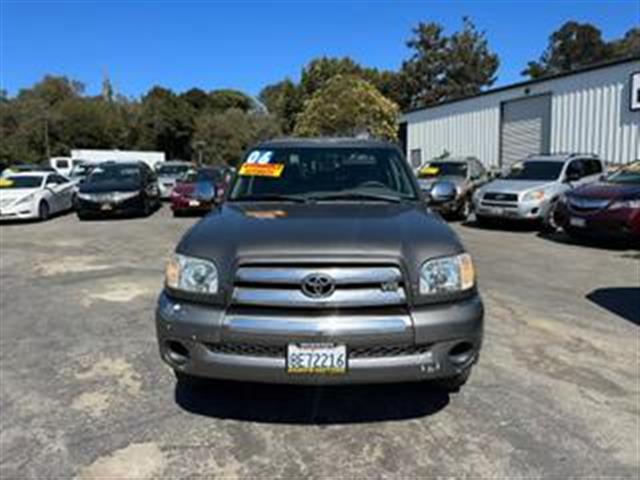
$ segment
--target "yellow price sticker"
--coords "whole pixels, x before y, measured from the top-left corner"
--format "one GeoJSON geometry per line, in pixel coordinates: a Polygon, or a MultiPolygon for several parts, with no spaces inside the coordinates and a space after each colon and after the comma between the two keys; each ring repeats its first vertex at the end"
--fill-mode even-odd
{"type": "Polygon", "coordinates": [[[439,167],[435,166],[428,166],[423,168],[420,172],[421,174],[428,175],[437,175],[440,171],[439,167]]]}
{"type": "Polygon", "coordinates": [[[10,187],[14,185],[14,182],[10,179],[4,178],[0,178],[0,188],[5,188],[10,187]]]}
{"type": "Polygon", "coordinates": [[[239,172],[239,176],[250,176],[263,177],[278,178],[281,176],[284,169],[284,164],[272,164],[268,163],[264,164],[250,163],[245,163],[240,167],[239,172]]]}

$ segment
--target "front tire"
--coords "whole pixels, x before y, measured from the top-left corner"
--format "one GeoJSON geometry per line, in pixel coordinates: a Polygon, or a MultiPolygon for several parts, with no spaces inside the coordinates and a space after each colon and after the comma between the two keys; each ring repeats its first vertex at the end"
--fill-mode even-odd
{"type": "Polygon", "coordinates": [[[49,219],[50,215],[50,210],[49,206],[47,202],[43,200],[43,201],[40,202],[38,209],[38,219],[41,221],[45,221],[49,219]]]}
{"type": "Polygon", "coordinates": [[[558,203],[555,200],[550,206],[548,211],[545,217],[542,221],[541,229],[543,233],[554,233],[558,231],[560,227],[556,219],[557,207],[558,203]]]}
{"type": "Polygon", "coordinates": [[[457,213],[457,215],[458,219],[462,221],[466,221],[471,214],[472,210],[471,205],[471,203],[469,199],[465,199],[459,209],[457,213]]]}

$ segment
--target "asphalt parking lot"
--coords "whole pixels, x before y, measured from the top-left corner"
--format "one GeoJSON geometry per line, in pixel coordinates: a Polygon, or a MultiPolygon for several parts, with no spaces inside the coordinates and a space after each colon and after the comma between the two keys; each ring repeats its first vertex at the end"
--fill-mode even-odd
{"type": "Polygon", "coordinates": [[[486,230],[471,225],[454,225],[475,259],[487,312],[485,343],[481,359],[465,389],[451,396],[419,384],[329,388],[213,383],[201,390],[176,389],[173,375],[158,358],[152,313],[162,280],[164,262],[181,235],[196,219],[172,218],[166,206],[149,218],[79,223],[74,214],[58,217],[46,223],[1,225],[0,314],[0,478],[200,478],[281,477],[286,478],[344,476],[374,478],[430,476],[505,477],[638,476],[640,417],[640,253],[630,249],[571,245],[560,236],[545,239],[526,229],[486,230]]]}

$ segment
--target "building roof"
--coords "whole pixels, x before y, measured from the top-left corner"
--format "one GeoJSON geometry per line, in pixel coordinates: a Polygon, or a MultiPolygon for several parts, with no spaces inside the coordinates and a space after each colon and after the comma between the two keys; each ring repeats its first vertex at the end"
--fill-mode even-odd
{"type": "Polygon", "coordinates": [[[424,107],[418,107],[406,110],[402,114],[408,114],[416,112],[435,108],[449,104],[463,101],[512,89],[521,88],[552,80],[580,74],[591,71],[615,66],[621,64],[640,61],[640,56],[633,56],[611,61],[602,62],[590,65],[566,72],[561,73],[524,81],[483,91],[476,94],[449,100],[424,107]]]}

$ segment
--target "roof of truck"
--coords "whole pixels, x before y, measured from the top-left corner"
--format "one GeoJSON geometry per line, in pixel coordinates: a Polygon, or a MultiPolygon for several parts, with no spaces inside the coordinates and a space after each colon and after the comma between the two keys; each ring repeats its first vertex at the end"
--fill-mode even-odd
{"type": "Polygon", "coordinates": [[[363,139],[352,137],[327,137],[313,138],[291,137],[284,137],[265,141],[256,145],[255,148],[349,148],[396,148],[395,144],[385,141],[369,139],[363,139]]]}

